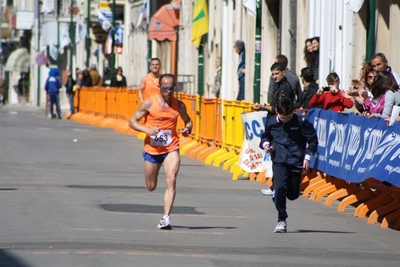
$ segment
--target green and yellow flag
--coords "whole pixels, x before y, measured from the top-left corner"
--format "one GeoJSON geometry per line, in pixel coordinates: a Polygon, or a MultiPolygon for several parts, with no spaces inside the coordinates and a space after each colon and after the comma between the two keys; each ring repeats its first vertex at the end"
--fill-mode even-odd
{"type": "Polygon", "coordinates": [[[192,34],[191,41],[198,49],[200,44],[201,38],[204,34],[208,33],[209,24],[208,21],[208,15],[207,4],[206,0],[195,0],[193,15],[192,30],[192,34]]]}

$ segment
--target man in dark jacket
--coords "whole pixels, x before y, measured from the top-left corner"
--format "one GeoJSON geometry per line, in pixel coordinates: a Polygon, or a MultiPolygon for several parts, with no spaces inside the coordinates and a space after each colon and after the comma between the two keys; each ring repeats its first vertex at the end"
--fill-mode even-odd
{"type": "Polygon", "coordinates": [[[267,153],[271,153],[275,194],[273,198],[278,214],[278,223],[274,231],[276,233],[283,233],[287,231],[287,226],[286,219],[288,216],[286,210],[286,198],[293,201],[299,197],[299,190],[302,173],[309,171],[310,161],[312,155],[317,151],[318,141],[314,127],[309,121],[302,119],[293,113],[293,101],[288,98],[284,97],[278,101],[276,108],[276,116],[270,117],[267,122],[265,133],[261,136],[260,147],[267,153]]]}
{"type": "Polygon", "coordinates": [[[253,105],[253,110],[264,110],[268,111],[268,118],[276,114],[276,106],[280,99],[284,97],[290,98],[294,103],[295,99],[295,95],[293,90],[291,86],[286,77],[286,69],[282,63],[276,62],[271,67],[272,78],[274,82],[272,89],[274,93],[270,100],[269,104],[259,104],[253,105]]]}
{"type": "MultiPolygon", "coordinates": [[[[301,88],[299,79],[297,75],[288,69],[288,60],[286,56],[281,54],[276,56],[275,61],[275,62],[280,63],[285,67],[285,76],[286,78],[293,90],[295,95],[294,107],[297,109],[301,107],[301,104],[303,100],[303,96],[301,88]]],[[[270,104],[272,100],[275,92],[276,86],[276,84],[271,74],[270,81],[268,92],[268,101],[270,104]]]]}
{"type": "Polygon", "coordinates": [[[59,70],[56,68],[51,68],[49,72],[49,76],[46,81],[45,86],[45,90],[47,94],[49,97],[49,113],[52,119],[56,118],[56,117],[53,110],[53,106],[56,105],[57,115],[58,115],[58,119],[61,119],[61,111],[59,97],[59,90],[62,86],[59,75],[59,70]]]}
{"type": "Polygon", "coordinates": [[[238,101],[245,100],[245,61],[246,63],[245,56],[245,43],[241,40],[236,40],[234,46],[235,52],[239,54],[239,61],[237,70],[239,85],[239,89],[238,94],[236,100],[238,101]]]}
{"type": "Polygon", "coordinates": [[[317,84],[314,81],[314,75],[313,71],[310,67],[306,67],[301,70],[301,76],[300,76],[304,87],[303,92],[303,100],[300,106],[304,109],[310,109],[309,103],[311,99],[316,93],[319,89],[317,84]]]}
{"type": "MultiPolygon", "coordinates": [[[[66,93],[69,101],[70,109],[71,116],[75,113],[74,100],[75,91],[74,90],[75,81],[72,76],[72,73],[69,71],[68,73],[67,82],[65,85],[66,89],[66,93]]],[[[70,118],[69,116],[68,119],[70,118]]]]}

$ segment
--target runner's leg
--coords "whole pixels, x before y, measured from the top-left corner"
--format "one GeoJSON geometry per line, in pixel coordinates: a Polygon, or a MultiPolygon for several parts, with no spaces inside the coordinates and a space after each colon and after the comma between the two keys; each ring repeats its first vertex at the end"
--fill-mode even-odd
{"type": "Polygon", "coordinates": [[[179,151],[173,151],[168,154],[164,161],[164,166],[166,174],[166,189],[164,197],[164,215],[170,215],[172,207],[174,202],[176,191],[176,181],[177,175],[179,171],[180,165],[180,158],[179,151]]]}
{"type": "Polygon", "coordinates": [[[150,191],[154,191],[156,188],[157,184],[157,180],[161,164],[156,163],[152,163],[146,160],[145,159],[144,164],[145,182],[148,190],[150,191]]]}

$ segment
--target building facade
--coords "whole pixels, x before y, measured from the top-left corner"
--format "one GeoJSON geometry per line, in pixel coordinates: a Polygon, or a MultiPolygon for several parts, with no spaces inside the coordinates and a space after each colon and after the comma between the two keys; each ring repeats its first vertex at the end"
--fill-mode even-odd
{"type": "MultiPolygon", "coordinates": [[[[362,63],[369,59],[374,52],[384,52],[394,70],[400,71],[400,54],[396,52],[396,41],[400,31],[396,28],[400,19],[399,0],[254,0],[250,1],[236,0],[207,0],[208,24],[208,33],[203,36],[199,49],[191,41],[192,32],[194,0],[173,1],[169,0],[115,0],[117,14],[122,12],[122,17],[116,14],[113,26],[122,28],[122,36],[115,37],[122,43],[114,46],[114,53],[111,53],[110,35],[100,27],[97,9],[106,13],[113,12],[112,6],[113,0],[33,0],[2,0],[2,66],[6,64],[9,55],[20,46],[27,47],[30,57],[29,72],[30,86],[28,102],[40,106],[45,106],[44,84],[50,66],[56,66],[62,71],[86,68],[95,63],[102,75],[113,66],[123,68],[129,87],[134,88],[138,86],[141,77],[148,72],[149,59],[153,57],[161,58],[163,73],[172,72],[183,78],[180,82],[192,85],[189,89],[182,89],[192,93],[201,93],[206,97],[210,97],[216,69],[214,63],[217,57],[222,58],[222,80],[221,97],[230,100],[234,100],[238,90],[237,73],[238,57],[233,48],[235,40],[244,40],[246,50],[245,102],[266,102],[270,75],[270,67],[278,54],[285,54],[289,60],[289,68],[298,75],[305,64],[303,51],[305,39],[314,36],[320,36],[320,56],[319,69],[320,85],[325,85],[325,77],[332,71],[337,72],[341,78],[343,89],[349,88],[351,79],[357,77],[362,63]],[[178,20],[177,25],[171,25],[170,36],[176,35],[176,41],[157,35],[149,34],[152,19],[161,17],[172,9],[178,20]],[[17,12],[33,13],[34,21],[30,29],[17,29],[14,21],[22,22],[22,18],[17,18],[17,12]],[[78,38],[76,29],[80,26],[86,31],[88,35],[78,38]],[[38,65],[38,55],[44,55],[47,59],[46,64],[38,65]],[[69,33],[70,42],[64,42],[65,33],[69,33]]],[[[8,71],[11,91],[21,73],[8,71]]],[[[9,102],[14,103],[19,101],[15,95],[9,93],[9,102]]]]}

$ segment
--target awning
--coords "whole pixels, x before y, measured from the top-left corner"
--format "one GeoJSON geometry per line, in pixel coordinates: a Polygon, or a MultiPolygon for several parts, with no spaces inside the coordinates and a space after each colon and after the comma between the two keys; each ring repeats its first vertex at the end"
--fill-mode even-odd
{"type": "Polygon", "coordinates": [[[148,31],[148,39],[151,40],[155,39],[159,41],[169,40],[172,41],[177,41],[176,27],[179,26],[179,6],[175,4],[168,4],[163,6],[152,16],[150,24],[148,31]]]}
{"type": "Polygon", "coordinates": [[[18,48],[10,54],[7,60],[4,70],[7,71],[23,72],[27,72],[29,71],[30,63],[30,56],[26,48],[18,48]]]}

